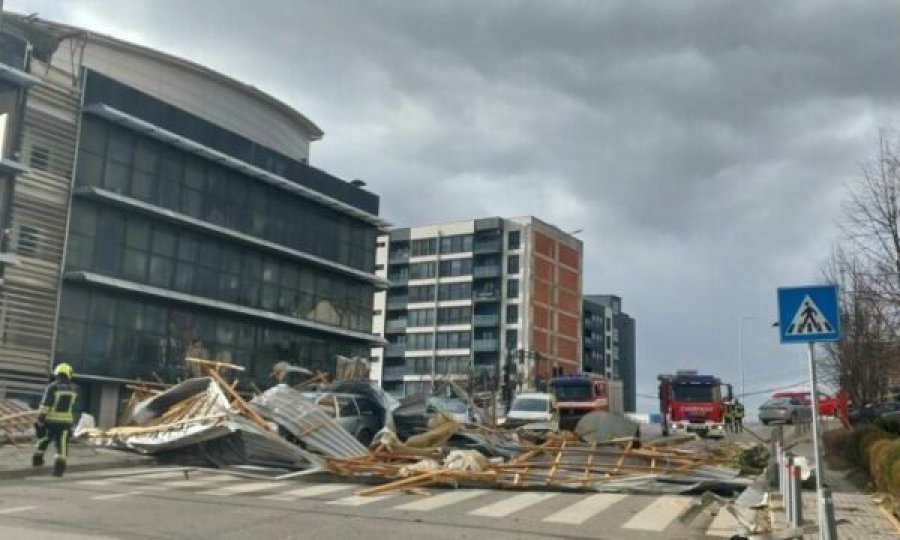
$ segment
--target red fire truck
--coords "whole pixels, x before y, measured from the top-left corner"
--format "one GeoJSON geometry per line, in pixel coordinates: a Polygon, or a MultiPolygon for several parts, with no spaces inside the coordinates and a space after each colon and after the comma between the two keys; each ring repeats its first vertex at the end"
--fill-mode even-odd
{"type": "Polygon", "coordinates": [[[732,386],[724,383],[717,377],[710,375],[700,375],[696,370],[678,370],[675,375],[658,375],[659,387],[660,409],[662,416],[663,435],[668,435],[673,432],[695,432],[702,436],[722,437],[725,433],[725,403],[732,400],[732,386]]]}
{"type": "Polygon", "coordinates": [[[622,413],[623,405],[622,382],[609,380],[599,375],[587,373],[575,373],[553,378],[550,385],[551,392],[555,395],[560,413],[560,429],[573,430],[580,419],[587,414],[594,411],[604,411],[618,413],[622,413]]]}

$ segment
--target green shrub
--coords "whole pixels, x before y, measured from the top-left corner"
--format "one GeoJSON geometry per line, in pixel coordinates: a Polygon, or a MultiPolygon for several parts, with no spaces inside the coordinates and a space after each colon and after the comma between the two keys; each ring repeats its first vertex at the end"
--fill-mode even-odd
{"type": "Polygon", "coordinates": [[[892,417],[894,418],[882,418],[878,419],[875,423],[876,426],[885,431],[894,435],[900,436],[900,418],[892,417]]]}
{"type": "MultiPolygon", "coordinates": [[[[889,441],[882,451],[880,456],[873,462],[874,466],[874,473],[872,477],[878,491],[885,492],[891,491],[892,485],[893,472],[895,464],[900,463],[900,438],[896,438],[889,441]]],[[[882,440],[875,444],[882,444],[882,440]]],[[[898,484],[897,488],[900,488],[898,484]]]]}
{"type": "Polygon", "coordinates": [[[877,440],[870,445],[867,451],[868,459],[868,470],[870,479],[878,491],[884,491],[885,487],[882,474],[887,460],[885,459],[888,452],[895,440],[885,438],[877,440]]]}
{"type": "Polygon", "coordinates": [[[892,438],[892,435],[873,425],[867,425],[857,429],[851,437],[851,442],[855,443],[851,448],[851,461],[855,463],[864,470],[870,471],[868,451],[872,444],[880,440],[892,438]]]}

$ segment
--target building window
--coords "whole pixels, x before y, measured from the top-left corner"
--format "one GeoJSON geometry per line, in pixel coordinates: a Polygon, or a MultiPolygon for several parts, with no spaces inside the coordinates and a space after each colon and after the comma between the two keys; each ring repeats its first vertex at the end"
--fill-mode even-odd
{"type": "Polygon", "coordinates": [[[514,329],[507,329],[506,332],[506,347],[509,351],[509,349],[514,349],[518,348],[518,330],[514,329]]]}
{"type": "Polygon", "coordinates": [[[438,297],[440,301],[472,299],[472,293],[471,282],[463,282],[461,283],[456,283],[440,284],[438,297]]]}
{"type": "Polygon", "coordinates": [[[441,332],[437,334],[437,340],[436,345],[437,349],[464,349],[470,347],[471,339],[471,333],[467,331],[460,331],[458,332],[441,332]]]}
{"type": "Polygon", "coordinates": [[[428,239],[411,240],[410,244],[411,256],[423,256],[434,255],[437,251],[437,238],[430,238],[428,239]]]}
{"type": "Polygon", "coordinates": [[[454,277],[468,275],[472,273],[472,258],[466,258],[464,259],[456,259],[441,261],[440,264],[440,277],[454,277]]]}
{"type": "Polygon", "coordinates": [[[507,298],[517,298],[519,294],[519,279],[510,279],[507,283],[507,298]]]}
{"type": "Polygon", "coordinates": [[[508,250],[515,250],[520,248],[520,231],[508,231],[508,250]]]}
{"type": "Polygon", "coordinates": [[[472,315],[471,310],[471,306],[462,306],[456,307],[439,308],[437,319],[439,325],[470,324],[472,315]]]}
{"type": "Polygon", "coordinates": [[[409,288],[408,299],[408,303],[425,302],[434,302],[435,298],[435,285],[422,285],[420,286],[414,286],[409,288]]]}
{"type": "Polygon", "coordinates": [[[442,237],[440,243],[440,249],[441,253],[452,253],[471,252],[472,250],[473,239],[472,235],[457,235],[453,236],[442,237]]]}
{"type": "Polygon", "coordinates": [[[511,304],[507,306],[506,313],[506,322],[509,324],[514,324],[518,323],[519,311],[519,306],[511,304]]]}
{"type": "Polygon", "coordinates": [[[422,262],[420,263],[414,263],[409,265],[409,279],[427,279],[434,278],[436,274],[436,262],[422,262]]]}
{"type": "Polygon", "coordinates": [[[31,168],[47,172],[50,165],[50,153],[49,149],[43,146],[39,146],[35,144],[31,149],[31,153],[29,163],[31,168]]]}
{"type": "Polygon", "coordinates": [[[509,255],[507,262],[507,274],[518,274],[520,270],[519,267],[519,255],[509,255]]]}
{"type": "Polygon", "coordinates": [[[18,252],[19,254],[27,256],[36,256],[39,250],[41,233],[39,229],[28,225],[20,225],[19,231],[18,252]]]}

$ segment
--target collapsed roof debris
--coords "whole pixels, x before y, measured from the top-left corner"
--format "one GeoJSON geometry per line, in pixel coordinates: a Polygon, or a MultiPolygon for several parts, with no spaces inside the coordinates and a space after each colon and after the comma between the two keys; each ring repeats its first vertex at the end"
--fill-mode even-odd
{"type": "MultiPolygon", "coordinates": [[[[523,432],[462,423],[440,409],[430,416],[429,429],[400,438],[394,429],[396,419],[404,417],[398,402],[368,380],[339,381],[325,386],[326,391],[367,396],[381,407],[383,427],[368,450],[334,419],[299,390],[282,383],[245,402],[219,372],[237,366],[197,360],[208,376],[188,380],[164,391],[140,389],[143,400],[134,400],[119,427],[85,430],[83,438],[92,444],[162,455],[182,464],[200,463],[222,468],[257,467],[294,471],[318,471],[385,483],[360,491],[361,495],[436,485],[467,485],[517,489],[572,490],[639,493],[681,493],[709,491],[731,496],[751,483],[740,471],[766,458],[757,446],[740,446],[729,442],[711,444],[694,436],[670,437],[642,442],[636,436],[638,426],[615,415],[587,415],[577,433],[542,433],[539,438],[523,432]]],[[[414,400],[413,410],[421,408],[425,400],[414,400]]],[[[457,395],[462,389],[450,387],[457,395]]]]}

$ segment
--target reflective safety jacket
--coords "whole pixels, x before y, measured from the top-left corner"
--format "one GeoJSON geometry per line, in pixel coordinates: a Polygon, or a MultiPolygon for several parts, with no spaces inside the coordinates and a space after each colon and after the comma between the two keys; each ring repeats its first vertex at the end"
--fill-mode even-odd
{"type": "Polygon", "coordinates": [[[735,406],[732,404],[726,404],[724,410],[724,416],[726,420],[729,420],[735,418],[735,406]]]}
{"type": "Polygon", "coordinates": [[[77,385],[64,376],[60,376],[45,389],[40,408],[40,414],[46,422],[71,425],[75,423],[76,418],[80,413],[80,393],[77,385]]]}
{"type": "Polygon", "coordinates": [[[741,420],[744,416],[744,408],[743,404],[736,404],[734,407],[734,414],[736,418],[741,418],[741,420]]]}

